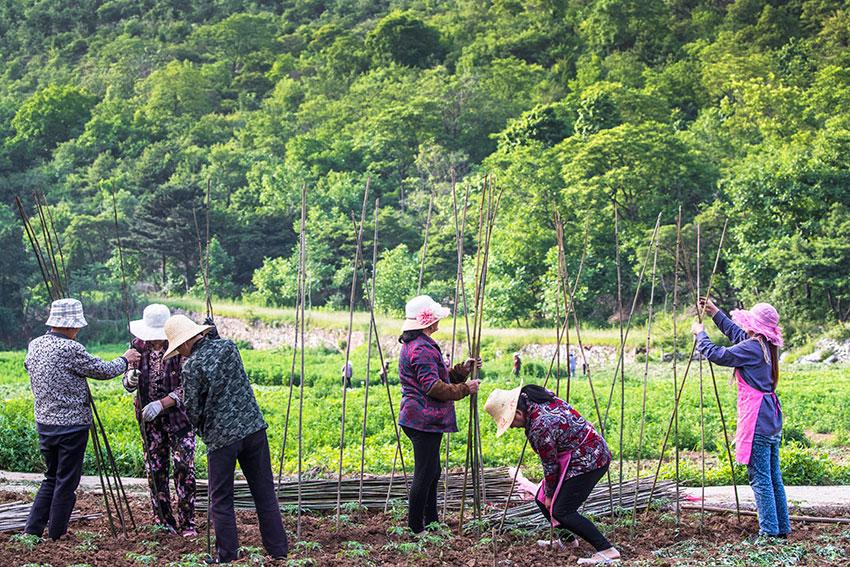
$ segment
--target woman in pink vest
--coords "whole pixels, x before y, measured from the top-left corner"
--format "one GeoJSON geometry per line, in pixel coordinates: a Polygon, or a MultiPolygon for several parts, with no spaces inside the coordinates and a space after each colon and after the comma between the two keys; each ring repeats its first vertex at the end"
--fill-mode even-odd
{"type": "Polygon", "coordinates": [[[700,305],[732,343],[732,347],[724,347],[713,344],[701,323],[694,323],[692,327],[700,353],[712,363],[733,368],[738,387],[736,445],[736,460],[741,464],[746,464],[749,479],[757,505],[760,534],[785,539],[790,531],[790,526],[786,496],[780,469],[779,456],[783,417],[779,400],[775,392],[779,378],[779,350],[783,345],[782,332],[777,311],[770,304],[758,303],[749,310],[732,310],[730,319],[708,299],[701,299],[700,305]]]}

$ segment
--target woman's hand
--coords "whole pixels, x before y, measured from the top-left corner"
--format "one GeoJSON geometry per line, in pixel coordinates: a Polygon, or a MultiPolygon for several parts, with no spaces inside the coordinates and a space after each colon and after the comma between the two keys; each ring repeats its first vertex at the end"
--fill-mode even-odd
{"type": "Polygon", "coordinates": [[[706,297],[701,297],[698,302],[700,310],[711,317],[713,317],[719,310],[710,298],[706,297]]]}
{"type": "Polygon", "coordinates": [[[466,360],[463,365],[464,370],[468,376],[472,372],[473,368],[482,369],[482,360],[479,356],[478,358],[470,358],[466,360]]]}
{"type": "Polygon", "coordinates": [[[694,336],[698,335],[700,333],[704,332],[704,326],[702,323],[698,322],[694,322],[691,327],[691,331],[694,336]]]}
{"type": "Polygon", "coordinates": [[[479,380],[471,380],[466,383],[468,385],[470,394],[476,394],[479,390],[479,384],[480,384],[479,380]]]}

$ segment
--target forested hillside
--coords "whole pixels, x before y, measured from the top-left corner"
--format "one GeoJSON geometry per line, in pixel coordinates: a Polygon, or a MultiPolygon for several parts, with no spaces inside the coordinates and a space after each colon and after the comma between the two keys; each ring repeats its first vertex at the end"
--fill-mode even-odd
{"type": "Polygon", "coordinates": [[[721,303],[774,301],[797,337],[850,317],[850,2],[819,0],[691,0],[387,1],[8,0],[0,4],[0,265],[0,339],[7,344],[23,341],[47,301],[37,266],[27,250],[13,206],[15,194],[32,205],[32,191],[43,191],[51,203],[73,289],[101,319],[122,319],[111,195],[115,195],[134,291],[197,294],[198,256],[192,209],[203,215],[203,193],[211,183],[212,283],[215,295],[285,306],[294,302],[296,226],[301,185],[309,187],[309,268],[311,305],[346,305],[354,240],[351,210],[358,214],[367,177],[380,204],[379,304],[394,311],[415,289],[430,192],[435,192],[434,217],[426,264],[425,290],[443,300],[452,294],[455,268],[450,171],[476,192],[486,171],[505,189],[492,246],[487,318],[497,324],[535,324],[550,318],[554,309],[555,247],[552,213],[556,207],[566,221],[568,265],[575,271],[588,227],[589,254],[577,305],[583,316],[601,323],[617,313],[613,229],[615,202],[620,214],[627,290],[631,289],[656,216],[662,215],[661,300],[671,291],[675,216],[682,205],[690,271],[695,257],[695,221],[702,224],[704,276],[710,271],[724,218],[729,218],[729,236],[714,289],[721,303]]]}

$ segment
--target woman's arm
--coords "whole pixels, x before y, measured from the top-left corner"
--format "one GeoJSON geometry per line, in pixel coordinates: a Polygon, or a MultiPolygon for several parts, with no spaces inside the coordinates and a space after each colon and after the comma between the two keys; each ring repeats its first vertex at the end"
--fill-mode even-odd
{"type": "Polygon", "coordinates": [[[545,495],[549,498],[553,497],[558,481],[560,474],[560,462],[558,458],[557,446],[555,442],[547,428],[541,424],[540,426],[532,425],[528,433],[528,439],[530,444],[541,460],[544,473],[544,489],[545,495]]]}
{"type": "Polygon", "coordinates": [[[741,342],[730,347],[725,347],[714,344],[704,330],[696,335],[697,347],[702,355],[711,362],[719,365],[731,367],[740,367],[750,365],[759,360],[761,356],[760,349],[757,344],[751,341],[741,342]],[[759,349],[758,354],[753,350],[753,344],[759,349]]]}
{"type": "Polygon", "coordinates": [[[749,335],[744,330],[738,327],[723,311],[719,310],[711,317],[718,329],[735,345],[748,339],[749,335]]]}

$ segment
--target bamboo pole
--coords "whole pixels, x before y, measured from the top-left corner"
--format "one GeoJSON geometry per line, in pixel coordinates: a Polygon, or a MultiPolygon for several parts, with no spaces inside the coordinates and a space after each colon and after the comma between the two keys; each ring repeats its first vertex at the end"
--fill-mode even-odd
{"type": "Polygon", "coordinates": [[[53,288],[51,279],[48,275],[44,260],[35,232],[32,227],[24,208],[20,197],[16,196],[15,200],[24,228],[26,234],[29,241],[42,275],[43,281],[45,285],[48,297],[52,300],[59,299],[58,290],[53,288]]]}
{"type": "Polygon", "coordinates": [[[47,204],[46,195],[42,191],[41,197],[49,219],[50,224],[56,243],[60,258],[64,280],[64,288],[66,292],[70,293],[70,286],[68,274],[60,239],[56,228],[51,210],[47,204]]]}
{"type": "MultiPolygon", "coordinates": [[[[302,187],[301,201],[300,248],[299,260],[300,268],[300,293],[298,302],[300,306],[300,335],[301,341],[300,364],[299,398],[298,435],[298,465],[297,470],[298,492],[298,503],[296,535],[300,538],[302,523],[302,501],[303,449],[303,411],[305,364],[305,309],[306,279],[306,228],[307,194],[306,183],[302,187]]],[[[339,512],[339,492],[337,498],[337,512],[339,512]]]]}
{"type": "MultiPolygon", "coordinates": [[[[705,503],[705,470],[706,466],[705,457],[705,431],[704,398],[703,358],[700,353],[698,362],[699,395],[700,425],[701,439],[700,443],[701,463],[701,499],[700,528],[702,534],[704,527],[705,511],[704,507],[705,503]]],[[[700,224],[697,222],[696,229],[696,293],[697,299],[700,297],[701,275],[701,235],[700,224]]],[[[699,305],[697,300],[697,311],[699,312],[699,305]]]]}
{"type": "Polygon", "coordinates": [[[647,393],[650,352],[651,346],[651,334],[653,319],[653,306],[655,293],[658,251],[658,242],[656,239],[653,257],[653,263],[651,275],[651,287],[647,321],[647,329],[645,347],[645,360],[643,380],[641,417],[639,436],[639,442],[637,454],[635,494],[635,505],[633,509],[633,519],[636,523],[637,507],[637,488],[639,485],[641,470],[641,461],[646,421],[647,393]]]}
{"type": "Polygon", "coordinates": [[[350,361],[351,341],[353,329],[353,320],[357,281],[357,271],[361,256],[361,248],[365,221],[366,205],[368,201],[370,178],[367,178],[360,218],[360,222],[357,231],[354,258],[352,264],[352,279],[349,304],[349,321],[345,355],[345,364],[343,368],[341,421],[337,494],[336,527],[338,532],[340,524],[340,494],[342,478],[343,460],[345,441],[345,426],[347,391],[346,383],[347,379],[346,375],[350,361]]]}
{"type": "Polygon", "coordinates": [[[421,290],[423,281],[425,263],[427,256],[428,242],[431,222],[434,197],[433,189],[429,195],[429,202],[425,229],[424,240],[421,259],[420,262],[420,266],[417,289],[417,296],[421,294],[421,290]]]}
{"type": "MultiPolygon", "coordinates": [[[[623,320],[622,286],[619,230],[619,213],[615,203],[614,210],[615,253],[617,284],[617,293],[618,321],[620,340],[619,357],[618,366],[620,373],[621,392],[620,401],[621,413],[619,427],[619,452],[618,456],[619,470],[618,479],[619,495],[619,506],[623,507],[623,469],[624,461],[623,457],[624,415],[625,398],[624,379],[624,356],[625,344],[623,320]]],[[[615,370],[614,381],[617,379],[617,370],[615,370]]]]}
{"type": "Polygon", "coordinates": [[[677,218],[676,229],[676,245],[674,269],[673,299],[672,312],[673,342],[673,399],[674,405],[673,414],[675,421],[675,434],[674,438],[675,452],[675,481],[676,499],[675,503],[676,517],[676,525],[679,526],[681,522],[680,491],[679,483],[680,477],[679,428],[678,405],[678,384],[677,363],[679,354],[678,345],[677,322],[679,275],[679,263],[681,247],[681,223],[682,217],[680,204],[677,218]]]}
{"type": "MultiPolygon", "coordinates": [[[[363,494],[363,483],[365,471],[365,451],[367,427],[368,403],[369,390],[371,375],[372,342],[373,332],[373,326],[370,321],[368,334],[366,372],[364,387],[363,418],[362,426],[361,445],[360,480],[358,498],[358,503],[362,508],[363,494]]],[[[372,259],[372,275],[370,284],[369,299],[370,312],[373,308],[375,299],[375,285],[378,243],[378,225],[379,199],[375,199],[374,222],[374,229],[372,259]]]]}

